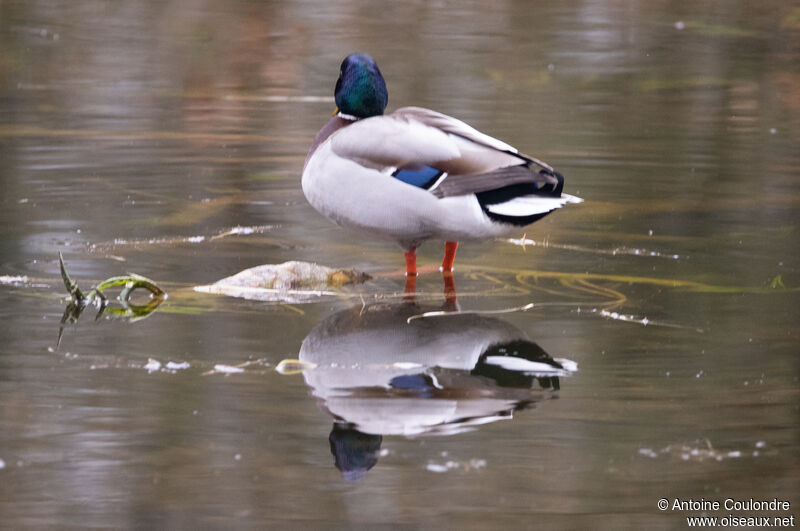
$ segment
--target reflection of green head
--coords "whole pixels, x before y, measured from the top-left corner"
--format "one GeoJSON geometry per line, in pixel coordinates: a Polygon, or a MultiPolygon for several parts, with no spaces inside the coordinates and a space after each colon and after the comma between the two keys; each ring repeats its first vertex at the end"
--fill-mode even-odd
{"type": "Polygon", "coordinates": [[[334,423],[329,439],[331,451],[335,458],[335,465],[342,473],[345,479],[349,481],[356,481],[362,479],[366,474],[378,461],[378,454],[383,436],[361,433],[350,424],[334,423]]]}
{"type": "Polygon", "coordinates": [[[335,99],[337,107],[342,113],[361,118],[382,115],[388,102],[388,94],[385,82],[377,65],[373,58],[366,54],[352,54],[345,58],[341,65],[340,74],[335,87],[335,99]]]}

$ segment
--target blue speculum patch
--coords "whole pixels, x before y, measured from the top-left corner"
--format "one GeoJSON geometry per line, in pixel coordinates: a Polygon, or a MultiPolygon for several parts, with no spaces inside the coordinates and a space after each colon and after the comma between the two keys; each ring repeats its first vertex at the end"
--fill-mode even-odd
{"type": "Polygon", "coordinates": [[[392,176],[410,185],[426,189],[430,188],[442,174],[443,172],[435,168],[424,166],[420,169],[416,170],[401,169],[394,172],[392,176]]]}

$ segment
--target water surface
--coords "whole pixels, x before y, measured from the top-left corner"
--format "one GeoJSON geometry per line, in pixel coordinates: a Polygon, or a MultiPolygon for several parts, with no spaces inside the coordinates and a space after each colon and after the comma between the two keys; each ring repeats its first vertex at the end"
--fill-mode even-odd
{"type": "Polygon", "coordinates": [[[0,7],[0,316],[0,515],[9,528],[250,528],[308,526],[315,528],[438,527],[473,529],[549,527],[682,528],[691,512],[657,510],[658,499],[788,499],[793,510],[763,516],[799,516],[798,223],[800,216],[800,48],[797,10],[785,2],[674,3],[582,1],[498,4],[441,2],[378,7],[368,3],[230,2],[218,5],[182,0],[170,2],[1,2],[0,7]],[[541,220],[514,239],[461,245],[456,265],[457,302],[465,313],[535,306],[524,311],[404,321],[413,314],[449,308],[436,267],[443,249],[431,242],[421,248],[417,308],[403,301],[402,254],[390,244],[362,239],[327,222],[306,203],[298,183],[306,148],[333,108],[331,94],[341,58],[354,50],[373,54],[387,79],[391,108],[416,104],[449,113],[552,164],[567,177],[567,191],[587,200],[541,220]],[[374,280],[304,304],[254,302],[195,293],[190,289],[255,265],[299,259],[367,271],[374,280]],[[90,308],[57,339],[66,295],[58,274],[58,250],[82,287],[129,270],[154,279],[170,293],[166,303],[144,320],[94,319],[90,308]],[[518,377],[501,366],[499,343],[553,368],[518,377]],[[313,358],[319,370],[287,375],[274,371],[280,360],[313,358]],[[234,227],[254,228],[252,234],[226,234],[234,227]],[[165,371],[168,361],[190,366],[165,371]],[[218,365],[243,369],[227,375],[218,365]]]}

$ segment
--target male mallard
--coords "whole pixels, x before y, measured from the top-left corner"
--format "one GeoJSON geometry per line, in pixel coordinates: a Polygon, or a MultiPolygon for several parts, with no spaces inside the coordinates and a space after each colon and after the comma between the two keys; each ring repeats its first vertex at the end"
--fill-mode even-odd
{"type": "Polygon", "coordinates": [[[416,248],[424,241],[432,238],[446,241],[442,271],[452,271],[458,241],[494,237],[516,231],[570,202],[581,202],[579,198],[562,193],[564,178],[546,163],[520,153],[510,145],[480,132],[460,120],[425,108],[405,107],[383,116],[388,100],[386,84],[373,58],[366,54],[351,54],[343,60],[335,89],[336,112],[316,136],[307,154],[302,177],[304,195],[315,209],[338,224],[397,241],[405,251],[407,275],[416,276],[416,248]]]}

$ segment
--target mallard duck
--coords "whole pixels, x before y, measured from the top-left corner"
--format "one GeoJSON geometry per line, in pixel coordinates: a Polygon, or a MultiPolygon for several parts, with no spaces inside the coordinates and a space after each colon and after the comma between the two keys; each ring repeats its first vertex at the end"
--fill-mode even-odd
{"type": "Polygon", "coordinates": [[[361,230],[371,235],[396,241],[405,252],[407,276],[416,276],[416,249],[425,239],[445,240],[445,255],[440,269],[445,272],[452,271],[458,242],[506,235],[534,222],[568,203],[581,202],[580,198],[562,193],[564,177],[545,162],[523,154],[510,145],[478,131],[464,122],[435,111],[418,107],[404,107],[384,116],[389,97],[385,81],[374,59],[369,54],[351,54],[343,60],[334,93],[337,107],[333,116],[316,135],[307,155],[302,176],[302,186],[305,196],[315,209],[341,226],[361,230]]]}

